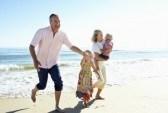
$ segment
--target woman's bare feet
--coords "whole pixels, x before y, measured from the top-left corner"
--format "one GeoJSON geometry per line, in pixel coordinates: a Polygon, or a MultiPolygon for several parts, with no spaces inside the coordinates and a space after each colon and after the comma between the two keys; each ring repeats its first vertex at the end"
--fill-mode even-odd
{"type": "Polygon", "coordinates": [[[63,110],[58,106],[56,106],[55,111],[59,112],[60,113],[65,113],[64,110],[63,110]]]}
{"type": "Polygon", "coordinates": [[[100,96],[96,96],[95,99],[100,100],[104,100],[104,98],[100,96]]]}

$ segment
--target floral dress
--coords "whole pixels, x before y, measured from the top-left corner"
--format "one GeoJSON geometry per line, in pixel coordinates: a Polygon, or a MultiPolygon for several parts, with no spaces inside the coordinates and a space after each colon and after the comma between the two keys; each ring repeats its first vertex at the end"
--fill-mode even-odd
{"type": "Polygon", "coordinates": [[[79,74],[79,78],[77,86],[76,96],[79,98],[84,99],[88,101],[89,101],[91,96],[92,96],[92,74],[91,67],[91,63],[89,62],[82,61],[81,64],[81,70],[79,74]]]}

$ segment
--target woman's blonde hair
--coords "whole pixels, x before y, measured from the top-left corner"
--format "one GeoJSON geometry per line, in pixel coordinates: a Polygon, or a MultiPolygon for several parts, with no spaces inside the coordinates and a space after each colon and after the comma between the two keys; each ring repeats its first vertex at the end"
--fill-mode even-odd
{"type": "Polygon", "coordinates": [[[97,37],[100,32],[102,35],[102,31],[100,30],[95,30],[93,34],[92,39],[93,42],[97,42],[97,37]]]}

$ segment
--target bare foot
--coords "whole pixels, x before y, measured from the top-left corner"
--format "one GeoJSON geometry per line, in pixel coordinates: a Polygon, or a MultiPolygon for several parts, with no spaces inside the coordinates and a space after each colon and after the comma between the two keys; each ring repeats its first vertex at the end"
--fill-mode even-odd
{"type": "Polygon", "coordinates": [[[83,105],[84,108],[87,108],[88,106],[87,102],[84,102],[83,105]]]}
{"type": "Polygon", "coordinates": [[[31,98],[34,103],[36,102],[36,90],[35,92],[33,88],[32,91],[31,98]]]}
{"type": "Polygon", "coordinates": [[[64,110],[63,111],[60,107],[56,106],[55,111],[59,112],[60,113],[65,113],[64,110]]]}
{"type": "Polygon", "coordinates": [[[94,99],[100,100],[104,100],[104,98],[100,96],[96,96],[96,98],[94,99]]]}

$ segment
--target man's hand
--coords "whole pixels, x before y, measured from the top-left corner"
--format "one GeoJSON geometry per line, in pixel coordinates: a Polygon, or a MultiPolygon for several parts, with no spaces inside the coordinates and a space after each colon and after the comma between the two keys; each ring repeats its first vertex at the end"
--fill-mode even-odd
{"type": "Polygon", "coordinates": [[[87,52],[83,52],[82,55],[85,56],[83,57],[88,56],[87,52]]]}
{"type": "Polygon", "coordinates": [[[39,66],[41,66],[41,63],[37,60],[35,60],[34,63],[34,67],[37,69],[39,69],[39,66]]]}
{"type": "Polygon", "coordinates": [[[70,49],[75,52],[81,54],[79,55],[84,55],[84,52],[77,47],[76,46],[72,46],[70,49]]]}
{"type": "Polygon", "coordinates": [[[41,66],[40,62],[38,61],[35,53],[35,47],[32,45],[29,46],[30,53],[32,57],[34,64],[34,66],[37,70],[39,67],[40,66],[41,66]]]}

